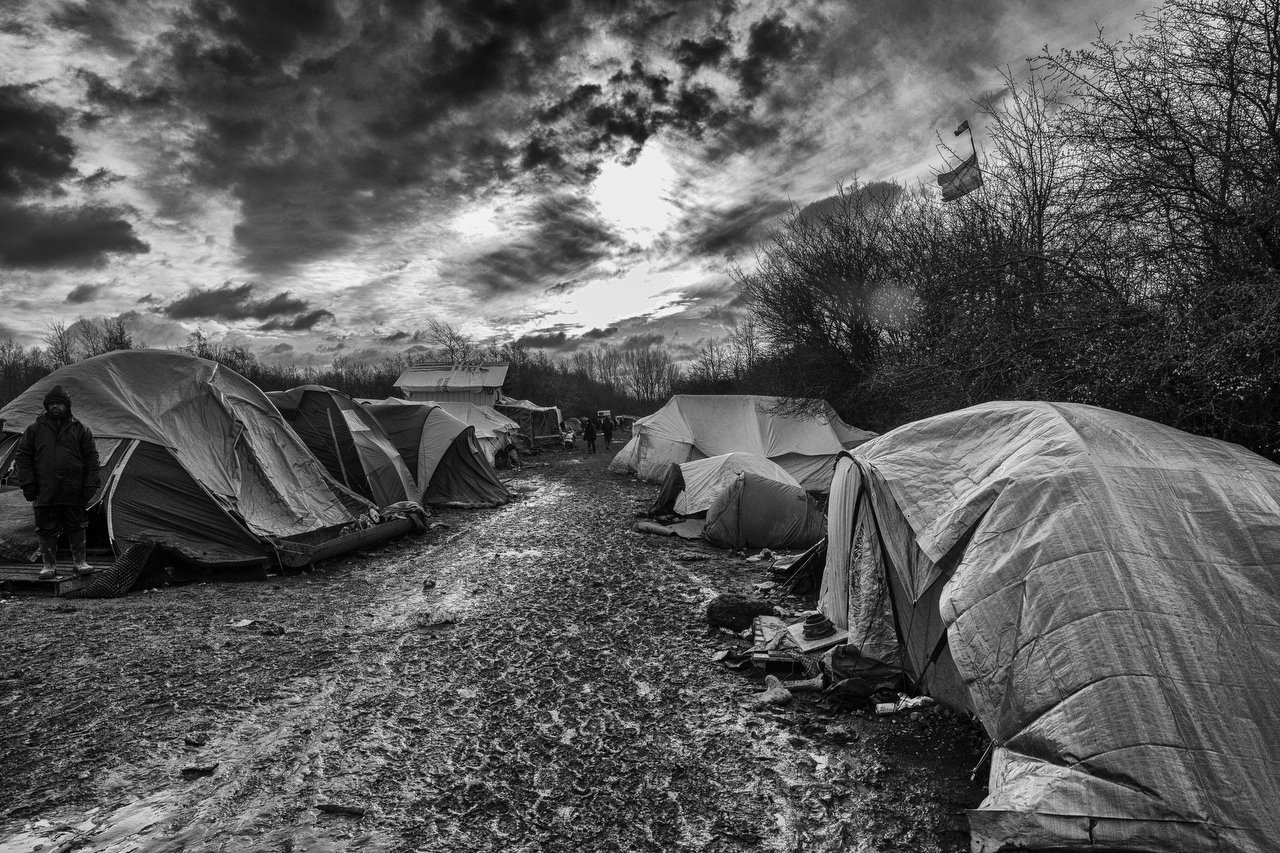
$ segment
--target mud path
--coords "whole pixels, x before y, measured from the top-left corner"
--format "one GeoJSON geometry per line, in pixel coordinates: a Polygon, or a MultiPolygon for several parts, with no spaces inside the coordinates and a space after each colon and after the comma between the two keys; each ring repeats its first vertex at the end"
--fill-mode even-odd
{"type": "Polygon", "coordinates": [[[938,714],[873,719],[799,700],[784,708],[749,712],[738,700],[759,690],[759,677],[720,669],[710,655],[736,641],[708,631],[701,610],[712,596],[764,579],[755,566],[723,552],[630,532],[631,515],[657,488],[604,473],[608,455],[559,454],[514,475],[526,497],[502,510],[445,513],[432,520],[449,526],[316,571],[259,583],[192,585],[108,601],[62,602],[18,598],[0,605],[0,763],[0,853],[45,849],[111,851],[461,850],[967,850],[963,808],[975,805],[983,792],[967,778],[978,757],[978,741],[965,725],[938,714]]]}

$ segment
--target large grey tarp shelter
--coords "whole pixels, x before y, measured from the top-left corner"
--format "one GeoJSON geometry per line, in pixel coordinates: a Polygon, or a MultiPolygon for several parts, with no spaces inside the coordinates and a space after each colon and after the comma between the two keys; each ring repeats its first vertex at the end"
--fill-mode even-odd
{"type": "Polygon", "coordinates": [[[267,396],[298,435],[334,479],[381,507],[417,499],[413,478],[399,453],[374,417],[343,392],[321,385],[304,385],[285,391],[268,392],[267,396]]]}
{"type": "Polygon", "coordinates": [[[1280,833],[1280,467],[1242,448],[1103,409],[1058,403],[995,402],[909,424],[858,447],[839,461],[832,485],[827,559],[819,607],[866,657],[898,664],[937,699],[975,714],[995,744],[987,798],[970,815],[973,850],[1274,851],[1280,833]]]}
{"type": "Polygon", "coordinates": [[[475,437],[475,429],[434,404],[388,398],[380,401],[357,400],[379,423],[414,477],[418,498],[423,504],[468,507],[492,507],[510,502],[513,498],[487,460],[475,437]]]}
{"type": "Polygon", "coordinates": [[[374,508],[371,504],[333,481],[259,388],[219,363],[176,352],[156,350],[128,350],[106,354],[56,370],[0,409],[0,471],[7,465],[20,433],[43,411],[42,396],[56,384],[71,396],[73,414],[92,428],[102,461],[103,486],[97,499],[105,513],[110,538],[117,555],[136,542],[154,542],[199,565],[216,566],[263,560],[283,540],[305,541],[313,546],[374,508]]]}

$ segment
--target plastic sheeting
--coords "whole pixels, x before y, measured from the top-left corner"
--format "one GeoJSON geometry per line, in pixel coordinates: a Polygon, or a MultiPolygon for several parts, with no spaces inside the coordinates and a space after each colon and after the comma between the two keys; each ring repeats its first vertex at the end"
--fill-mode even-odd
{"type": "MultiPolygon", "coordinates": [[[[61,369],[40,380],[0,410],[4,432],[19,432],[43,411],[42,398],[51,387],[59,384],[71,397],[75,414],[93,430],[96,439],[132,439],[166,448],[187,476],[173,478],[195,484],[210,498],[218,513],[229,513],[257,537],[285,537],[350,523],[365,504],[335,484],[259,388],[219,363],[176,352],[156,350],[131,350],[108,353],[61,369]]],[[[182,530],[171,530],[171,539],[180,544],[185,540],[182,530]]],[[[192,518],[187,525],[202,524],[201,518],[192,518]]]]}
{"type": "MultiPolygon", "coordinates": [[[[821,610],[850,622],[851,643],[874,633],[873,619],[894,618],[870,602],[885,588],[901,614],[916,609],[945,628],[948,653],[931,664],[939,679],[950,669],[967,692],[970,705],[996,744],[987,798],[970,816],[974,851],[1025,849],[1168,851],[1270,851],[1280,832],[1280,610],[1280,467],[1244,449],[1125,415],[1081,405],[1001,401],[903,426],[858,448],[842,485],[858,491],[833,500],[829,547],[827,573],[845,573],[846,581],[824,578],[821,610]]],[[[928,629],[903,634],[902,660],[917,670],[932,657],[928,629]]]]}
{"type": "MultiPolygon", "coordinates": [[[[675,395],[660,411],[634,422],[635,446],[631,452],[637,478],[660,483],[671,464],[739,451],[767,457],[788,471],[806,491],[825,492],[829,487],[834,459],[841,450],[856,446],[874,435],[843,422],[829,405],[821,401],[806,401],[807,410],[818,414],[804,416],[781,413],[785,402],[782,398],[747,395],[675,395]]],[[[614,461],[618,462],[628,450],[630,443],[614,461]]]]}
{"type": "Polygon", "coordinates": [[[745,470],[735,475],[733,481],[715,497],[707,512],[703,535],[710,544],[728,548],[808,548],[820,541],[826,533],[827,519],[802,488],[745,470]]]}
{"type": "Polygon", "coordinates": [[[516,422],[533,449],[559,449],[562,441],[560,430],[561,414],[559,408],[540,406],[529,401],[500,396],[494,406],[496,411],[516,422]]]}
{"type": "Polygon", "coordinates": [[[416,490],[411,473],[375,418],[341,391],[319,385],[305,385],[285,391],[269,392],[267,396],[333,478],[382,507],[408,500],[416,500],[416,490]]]}

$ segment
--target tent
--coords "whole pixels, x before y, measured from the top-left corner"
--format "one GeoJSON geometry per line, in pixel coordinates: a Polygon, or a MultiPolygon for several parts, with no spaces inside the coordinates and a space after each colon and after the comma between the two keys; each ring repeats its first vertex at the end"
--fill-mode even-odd
{"type": "Polygon", "coordinates": [[[461,402],[430,401],[461,421],[474,428],[476,439],[490,465],[494,465],[498,454],[503,452],[512,445],[514,438],[520,431],[519,425],[511,419],[497,412],[492,406],[461,402]]]}
{"type": "Polygon", "coordinates": [[[761,455],[736,452],[672,465],[650,510],[651,514],[670,512],[684,516],[705,515],[716,497],[737,478],[738,474],[749,471],[758,475],[799,488],[799,484],[786,470],[761,455]]]}
{"type": "Polygon", "coordinates": [[[334,482],[261,391],[248,380],[215,362],[176,352],[156,350],[128,350],[109,353],[56,370],[0,409],[0,470],[6,468],[22,431],[43,411],[43,395],[59,384],[72,398],[72,413],[93,430],[102,463],[103,485],[93,504],[105,515],[107,535],[118,556],[134,543],[153,542],[197,565],[215,567],[264,561],[286,540],[306,541],[310,545],[332,538],[373,508],[368,502],[334,482]]]}
{"type": "Polygon", "coordinates": [[[710,544],[727,548],[751,548],[806,549],[816,544],[826,535],[827,519],[804,489],[751,471],[741,471],[716,495],[707,511],[702,535],[710,544]]]}
{"type": "Polygon", "coordinates": [[[611,462],[611,471],[634,469],[638,479],[661,483],[671,464],[738,451],[754,453],[769,458],[788,471],[806,491],[825,492],[830,484],[831,468],[838,453],[866,441],[875,434],[845,424],[827,403],[813,400],[803,401],[752,395],[676,395],[656,413],[637,420],[633,426],[634,437],[611,462]]]}
{"type": "Polygon", "coordinates": [[[500,395],[494,409],[517,423],[520,431],[534,451],[549,449],[560,449],[562,442],[559,426],[562,417],[558,408],[539,406],[527,400],[520,400],[500,395]]]}
{"type": "Polygon", "coordinates": [[[401,457],[373,416],[341,391],[319,385],[305,385],[285,391],[267,392],[268,398],[333,478],[382,507],[404,501],[417,499],[413,478],[401,457]]]}
{"type": "Polygon", "coordinates": [[[424,504],[472,507],[490,507],[508,503],[513,497],[499,479],[483,453],[475,436],[475,429],[447,412],[440,405],[390,398],[378,401],[357,400],[379,423],[414,477],[417,492],[424,504]]]}
{"type": "Polygon", "coordinates": [[[994,743],[988,797],[970,815],[973,850],[1269,851],[1280,834],[1280,552],[1280,467],[1236,445],[1195,436],[1134,417],[1083,405],[1036,402],[995,402],[909,424],[863,445],[839,461],[832,486],[827,557],[819,606],[865,658],[901,665],[922,690],[977,717],[994,743]]]}

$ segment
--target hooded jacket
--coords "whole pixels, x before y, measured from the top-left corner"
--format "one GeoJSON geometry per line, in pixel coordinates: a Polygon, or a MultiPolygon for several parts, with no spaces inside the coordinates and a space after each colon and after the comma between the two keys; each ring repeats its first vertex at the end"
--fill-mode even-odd
{"type": "Polygon", "coordinates": [[[39,416],[24,432],[18,443],[15,456],[19,484],[24,490],[34,484],[38,491],[34,506],[74,505],[86,506],[100,486],[100,461],[91,430],[72,416],[68,400],[68,415],[59,422],[52,419],[47,412],[39,416]]]}

